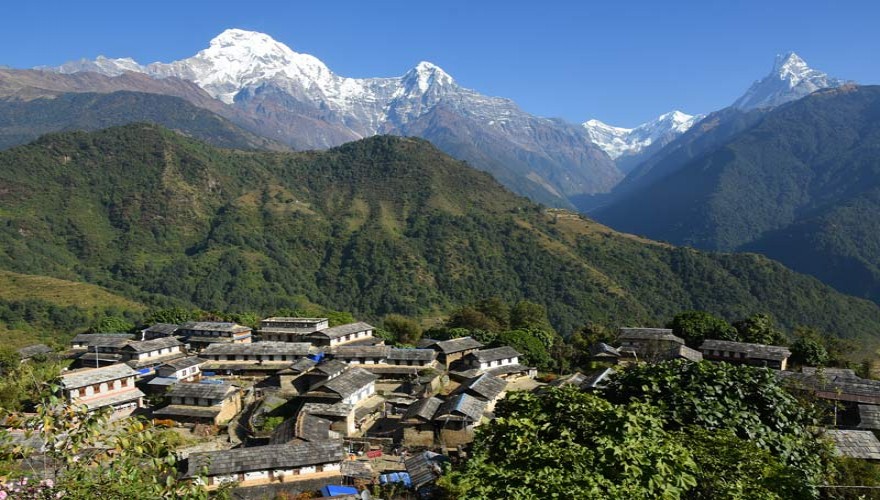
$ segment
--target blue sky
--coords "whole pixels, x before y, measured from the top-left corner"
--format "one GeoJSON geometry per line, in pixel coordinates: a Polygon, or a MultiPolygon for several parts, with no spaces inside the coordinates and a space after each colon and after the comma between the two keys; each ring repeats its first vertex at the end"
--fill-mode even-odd
{"type": "Polygon", "coordinates": [[[40,2],[40,0],[6,2],[0,22],[0,65],[28,67],[82,58],[130,56],[143,63],[184,58],[207,46],[208,41],[225,28],[234,27],[265,32],[297,51],[316,55],[338,74],[355,77],[400,75],[422,59],[437,63],[463,85],[486,94],[509,97],[530,113],[580,122],[594,117],[615,125],[632,126],[675,108],[692,114],[725,107],[770,70],[775,54],[794,49],[812,66],[839,77],[866,83],[880,83],[880,39],[877,35],[880,1],[721,1],[515,1],[315,1],[137,0],[40,2]]]}

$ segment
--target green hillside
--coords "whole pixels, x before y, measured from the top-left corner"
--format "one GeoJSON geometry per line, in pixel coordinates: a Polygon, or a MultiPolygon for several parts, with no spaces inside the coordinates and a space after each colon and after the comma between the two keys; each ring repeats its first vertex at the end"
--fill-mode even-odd
{"type": "Polygon", "coordinates": [[[597,213],[600,220],[616,228],[680,244],[721,251],[742,250],[761,252],[799,271],[809,273],[847,293],[880,301],[880,209],[880,87],[848,87],[820,92],[772,111],[755,125],[707,153],[679,166],[677,170],[597,213]]]}
{"type": "Polygon", "coordinates": [[[219,147],[250,149],[289,150],[285,146],[247,131],[208,110],[198,107],[179,97],[139,92],[119,91],[111,93],[69,93],[29,100],[22,100],[10,98],[0,100],[0,149],[30,142],[42,135],[51,132],[75,130],[95,130],[137,122],[152,122],[219,147]]]}
{"type": "Polygon", "coordinates": [[[546,209],[508,192],[487,175],[445,155],[423,140],[382,136],[355,142],[324,152],[284,153],[220,150],[154,126],[140,124],[87,133],[52,134],[30,144],[0,153],[0,269],[93,282],[148,303],[163,295],[210,310],[273,312],[309,300],[371,320],[393,311],[410,315],[435,314],[482,298],[497,296],[509,302],[526,299],[546,305],[554,326],[566,334],[590,320],[614,324],[662,323],[681,310],[703,309],[732,319],[763,311],[772,312],[783,325],[810,324],[841,336],[867,338],[880,331],[880,311],[874,304],[841,295],[816,281],[756,255],[709,254],[652,242],[619,233],[569,212],[546,209]]]}

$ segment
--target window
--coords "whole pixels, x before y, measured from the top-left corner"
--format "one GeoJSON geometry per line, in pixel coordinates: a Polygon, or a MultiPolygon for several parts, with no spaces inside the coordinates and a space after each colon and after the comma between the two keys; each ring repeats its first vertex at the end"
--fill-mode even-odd
{"type": "Polygon", "coordinates": [[[121,379],[120,384],[122,388],[128,387],[129,383],[128,379],[126,377],[125,379],[121,379]]]}
{"type": "Polygon", "coordinates": [[[92,386],[92,390],[93,394],[97,394],[101,392],[100,389],[100,384],[96,384],[92,386]]]}

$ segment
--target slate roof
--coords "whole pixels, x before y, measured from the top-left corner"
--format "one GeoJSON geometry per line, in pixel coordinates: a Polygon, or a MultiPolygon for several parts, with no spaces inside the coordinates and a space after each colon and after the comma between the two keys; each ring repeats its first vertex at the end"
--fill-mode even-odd
{"type": "Polygon", "coordinates": [[[469,355],[474,357],[481,363],[495,361],[499,361],[505,359],[510,359],[516,357],[521,357],[522,355],[513,348],[509,346],[502,346],[496,348],[481,350],[474,352],[469,355]]]}
{"type": "Polygon", "coordinates": [[[547,385],[554,387],[563,387],[572,386],[580,388],[581,386],[587,378],[587,376],[580,372],[575,372],[573,374],[558,378],[547,385]]]}
{"type": "Polygon", "coordinates": [[[860,420],[858,428],[865,429],[880,430],[880,406],[874,405],[859,404],[858,407],[860,420]]]}
{"type": "MultiPolygon", "coordinates": [[[[857,374],[852,369],[842,368],[832,368],[822,368],[821,371],[826,376],[834,375],[835,376],[855,378],[859,378],[857,374]]],[[[815,367],[802,367],[801,369],[802,373],[814,375],[814,374],[818,373],[819,369],[815,367]]]]}
{"type": "Polygon", "coordinates": [[[407,409],[402,418],[405,420],[413,418],[420,418],[427,421],[431,420],[436,413],[442,402],[438,397],[430,397],[421,399],[411,404],[407,409]]]}
{"type": "Polygon", "coordinates": [[[343,476],[352,478],[367,479],[373,479],[373,470],[369,462],[361,460],[347,460],[342,463],[341,472],[343,476]]]}
{"type": "Polygon", "coordinates": [[[145,397],[145,393],[136,388],[109,394],[98,399],[92,399],[84,403],[89,410],[130,402],[145,397]]]}
{"type": "Polygon", "coordinates": [[[166,348],[171,348],[184,345],[176,338],[174,337],[162,337],[144,341],[132,341],[125,345],[122,350],[135,352],[136,353],[145,353],[155,351],[166,348]]]}
{"type": "Polygon", "coordinates": [[[433,341],[429,339],[425,344],[421,344],[446,354],[450,354],[470,350],[474,350],[483,347],[483,344],[469,336],[442,341],[433,341]]]}
{"type": "Polygon", "coordinates": [[[229,393],[233,392],[237,388],[229,383],[217,384],[185,383],[180,383],[173,386],[166,394],[167,397],[190,398],[196,398],[216,400],[222,400],[226,398],[229,393]]]}
{"type": "Polygon", "coordinates": [[[590,345],[588,349],[591,356],[596,357],[611,357],[615,358],[620,357],[620,352],[615,348],[607,344],[602,342],[598,342],[590,345]]]}
{"type": "Polygon", "coordinates": [[[62,376],[61,381],[64,388],[69,389],[78,388],[86,386],[119,379],[127,377],[134,377],[139,374],[128,366],[124,364],[115,364],[109,366],[70,372],[62,376]]]}
{"type": "Polygon", "coordinates": [[[285,372],[285,373],[289,372],[290,373],[299,374],[307,372],[314,368],[318,363],[312,359],[305,357],[297,360],[291,364],[285,372]]]}
{"type": "Polygon", "coordinates": [[[401,360],[406,361],[410,360],[415,361],[423,361],[430,362],[436,360],[437,353],[432,349],[393,348],[388,348],[387,360],[401,360]]]}
{"type": "Polygon", "coordinates": [[[669,341],[684,344],[684,339],[674,335],[671,329],[653,328],[642,328],[628,327],[619,329],[618,342],[629,341],[637,342],[642,341],[669,341]]]}
{"type": "Polygon", "coordinates": [[[706,339],[700,347],[700,351],[705,355],[709,355],[706,351],[726,351],[745,354],[748,359],[762,359],[780,361],[791,356],[790,350],[786,347],[728,341],[711,339],[706,339]]]}
{"type": "Polygon", "coordinates": [[[459,420],[463,418],[475,422],[480,420],[487,405],[487,403],[466,393],[461,393],[451,397],[441,404],[438,409],[433,418],[435,420],[459,420]]]}
{"type": "Polygon", "coordinates": [[[817,375],[784,371],[776,371],[775,373],[789,388],[814,391],[818,397],[826,399],[856,402],[859,403],[880,404],[880,381],[855,377],[835,375],[826,375],[821,377],[817,375]]]}
{"type": "Polygon", "coordinates": [[[824,436],[830,439],[834,443],[836,452],[839,455],[854,458],[869,460],[880,460],[880,442],[872,432],[867,430],[852,430],[830,429],[825,431],[824,436]]]}
{"type": "Polygon", "coordinates": [[[251,328],[231,322],[187,322],[179,327],[180,330],[199,331],[216,331],[232,333],[241,333],[251,331],[251,328]]]}
{"type": "Polygon", "coordinates": [[[342,403],[329,404],[321,403],[305,403],[299,412],[324,416],[345,417],[354,411],[354,405],[342,403]]]}
{"type": "Polygon", "coordinates": [[[338,346],[332,349],[333,356],[339,358],[376,358],[381,359],[386,357],[389,349],[387,346],[361,345],[344,345],[342,346],[338,346]]]}
{"type": "Polygon", "coordinates": [[[181,327],[177,324],[157,323],[143,330],[144,333],[154,333],[165,336],[171,336],[181,327]]]}
{"type": "Polygon", "coordinates": [[[307,441],[315,441],[328,440],[332,421],[310,413],[301,413],[297,417],[295,424],[295,437],[307,441]]]}
{"type": "Polygon", "coordinates": [[[691,361],[698,362],[703,360],[703,354],[699,351],[691,348],[685,345],[679,345],[672,349],[672,356],[686,359],[691,361]]]}
{"type": "Polygon", "coordinates": [[[186,477],[198,477],[205,468],[208,476],[235,474],[244,472],[280,469],[290,469],[342,461],[344,456],[342,442],[337,440],[328,441],[299,442],[277,445],[269,445],[209,452],[194,453],[188,458],[186,477]]]}
{"type": "Polygon", "coordinates": [[[182,370],[191,367],[200,365],[205,363],[205,360],[195,356],[189,356],[168,361],[164,363],[158,368],[163,368],[168,367],[176,371],[182,370]]]}
{"type": "Polygon", "coordinates": [[[485,373],[493,375],[498,377],[511,374],[520,373],[526,373],[535,369],[521,364],[508,364],[499,366],[491,367],[485,370],[485,373]]]}
{"type": "Polygon", "coordinates": [[[579,388],[586,391],[604,387],[609,377],[615,373],[614,369],[609,367],[609,368],[600,369],[586,374],[581,381],[579,388]]]}
{"type": "Polygon", "coordinates": [[[53,352],[53,349],[44,344],[35,344],[18,349],[17,351],[22,360],[33,358],[34,356],[41,355],[49,354],[53,352]]]}
{"type": "Polygon", "coordinates": [[[358,322],[327,328],[308,335],[318,335],[333,339],[368,330],[373,330],[376,328],[364,322],[358,322]]]}
{"type": "Polygon", "coordinates": [[[71,340],[71,344],[86,344],[87,346],[96,345],[114,345],[118,342],[120,346],[125,344],[124,340],[129,341],[135,339],[135,334],[109,333],[98,333],[96,334],[78,334],[71,340]]]}
{"type": "Polygon", "coordinates": [[[442,470],[440,464],[442,462],[449,461],[446,457],[437,453],[426,451],[421,453],[417,453],[409,457],[404,460],[405,467],[409,475],[414,489],[417,490],[423,486],[432,483],[440,475],[442,470]]]}
{"type": "Polygon", "coordinates": [[[305,356],[313,353],[312,344],[304,342],[282,342],[273,341],[269,342],[233,343],[211,344],[200,353],[204,356],[223,355],[272,355],[305,356]]]}
{"type": "Polygon", "coordinates": [[[180,405],[168,405],[153,412],[153,416],[158,417],[176,417],[213,418],[220,414],[222,407],[218,405],[210,406],[180,405]]]}
{"type": "Polygon", "coordinates": [[[325,392],[329,391],[337,394],[343,399],[347,398],[370,383],[378,379],[377,376],[365,370],[356,367],[352,367],[341,374],[328,380],[321,386],[317,390],[321,392],[325,392]]]}
{"type": "Polygon", "coordinates": [[[315,366],[314,371],[324,375],[331,376],[339,374],[348,368],[349,365],[339,360],[331,359],[322,362],[315,366]]]}
{"type": "Polygon", "coordinates": [[[460,390],[468,392],[475,396],[488,401],[493,401],[507,388],[507,382],[490,374],[486,373],[477,377],[473,378],[462,384],[460,390]]]}

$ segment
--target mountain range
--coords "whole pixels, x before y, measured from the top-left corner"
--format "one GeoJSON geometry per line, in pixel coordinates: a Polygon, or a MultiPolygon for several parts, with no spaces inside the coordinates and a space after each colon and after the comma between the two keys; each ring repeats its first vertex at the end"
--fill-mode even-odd
{"type": "Polygon", "coordinates": [[[805,323],[844,337],[875,340],[880,326],[880,307],[870,302],[845,296],[814,280],[757,255],[704,253],[621,234],[570,211],[544,208],[508,191],[488,175],[468,167],[420,139],[377,135],[322,152],[247,152],[213,147],[154,125],[134,124],[90,133],[78,131],[46,135],[32,143],[0,152],[0,268],[22,274],[50,276],[100,285],[120,295],[148,304],[162,303],[191,304],[208,310],[273,312],[310,301],[375,319],[392,312],[414,315],[440,314],[460,305],[495,296],[509,302],[526,299],[545,305],[556,329],[567,334],[591,320],[607,324],[662,323],[681,310],[701,308],[734,320],[756,312],[772,312],[785,327],[805,323]]]}

